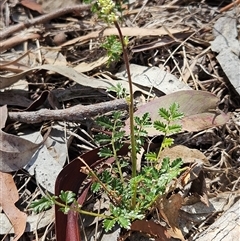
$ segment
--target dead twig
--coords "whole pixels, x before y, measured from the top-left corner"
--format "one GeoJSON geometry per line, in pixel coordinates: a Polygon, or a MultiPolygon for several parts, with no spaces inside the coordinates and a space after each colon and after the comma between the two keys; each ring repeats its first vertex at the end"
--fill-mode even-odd
{"type": "Polygon", "coordinates": [[[51,20],[52,19],[57,18],[63,15],[73,12],[86,11],[90,9],[90,5],[76,5],[74,6],[62,8],[50,13],[31,19],[29,19],[21,23],[11,26],[0,32],[0,40],[2,40],[7,37],[11,35],[16,32],[17,32],[26,28],[28,28],[34,25],[45,23],[51,20]]]}
{"type": "Polygon", "coordinates": [[[69,121],[78,122],[86,120],[88,118],[94,117],[98,115],[104,114],[110,111],[117,110],[121,110],[128,109],[128,105],[125,99],[119,99],[111,101],[105,102],[85,106],[81,105],[77,105],[66,109],[58,110],[41,109],[37,111],[21,112],[9,112],[9,120],[13,121],[17,121],[30,124],[43,122],[44,121],[69,121]]]}
{"type": "Polygon", "coordinates": [[[221,13],[227,11],[233,7],[239,5],[240,4],[240,0],[237,0],[235,1],[220,9],[220,11],[221,13]]]}

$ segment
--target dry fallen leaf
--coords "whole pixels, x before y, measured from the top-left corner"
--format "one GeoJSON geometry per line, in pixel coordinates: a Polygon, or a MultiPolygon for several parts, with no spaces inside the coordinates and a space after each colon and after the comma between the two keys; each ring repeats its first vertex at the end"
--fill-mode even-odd
{"type": "Polygon", "coordinates": [[[41,6],[43,10],[43,11],[48,13],[54,11],[54,10],[66,7],[73,6],[80,3],[82,1],[76,0],[71,0],[67,1],[63,0],[36,0],[37,3],[41,4],[41,6]]]}
{"type": "Polygon", "coordinates": [[[82,62],[73,68],[76,70],[76,71],[82,73],[87,72],[99,67],[104,64],[107,63],[107,62],[109,58],[108,56],[103,56],[105,57],[100,57],[100,58],[90,63],[82,62]]]}
{"type": "Polygon", "coordinates": [[[167,241],[171,237],[168,233],[166,227],[164,227],[156,223],[152,220],[148,220],[144,219],[142,220],[135,220],[131,225],[131,230],[134,231],[139,231],[141,232],[149,235],[156,238],[156,240],[163,241],[167,241]]]}
{"type": "Polygon", "coordinates": [[[238,37],[239,35],[239,31],[237,25],[237,18],[235,18],[235,11],[229,11],[227,16],[223,16],[218,19],[215,23],[213,30],[213,34],[215,35],[215,39],[211,43],[211,47],[213,51],[219,53],[216,58],[221,66],[228,79],[238,93],[240,95],[240,77],[239,79],[240,73],[240,61],[239,57],[240,53],[240,42],[238,37]]]}
{"type": "Polygon", "coordinates": [[[0,149],[0,171],[5,172],[9,172],[16,171],[24,167],[30,160],[33,155],[42,144],[44,143],[45,139],[39,143],[34,143],[30,141],[24,139],[20,137],[9,134],[2,131],[0,131],[0,140],[1,144],[0,149]]]}
{"type": "Polygon", "coordinates": [[[158,203],[159,207],[159,211],[161,215],[165,222],[169,225],[170,229],[167,230],[167,233],[172,236],[172,237],[177,238],[183,241],[185,240],[181,231],[179,228],[178,223],[179,209],[182,207],[183,199],[180,194],[174,194],[168,199],[164,196],[160,199],[158,203]]]}
{"type": "Polygon", "coordinates": [[[184,187],[184,191],[185,201],[184,199],[185,204],[191,204],[200,201],[206,205],[209,206],[209,199],[208,201],[206,182],[203,170],[203,164],[202,160],[196,160],[194,164],[182,175],[181,180],[182,186],[184,187]],[[189,192],[192,195],[188,196],[189,192]]]}
{"type": "MultiPolygon", "coordinates": [[[[167,30],[164,28],[156,28],[156,29],[133,27],[123,27],[121,29],[123,36],[138,36],[142,37],[147,36],[158,36],[169,35],[169,33],[174,34],[179,33],[183,33],[189,31],[189,28],[182,29],[174,28],[168,28],[167,30]]],[[[92,32],[86,35],[78,37],[67,42],[62,45],[62,47],[75,44],[78,42],[85,42],[89,40],[89,39],[98,38],[101,33],[101,37],[113,35],[118,35],[118,30],[115,28],[108,28],[103,31],[102,30],[98,31],[92,32]]]]}
{"type": "MultiPolygon", "coordinates": [[[[155,66],[151,67],[134,64],[130,64],[130,68],[131,72],[132,80],[133,83],[148,88],[153,88],[153,92],[159,91],[165,94],[169,94],[180,90],[191,90],[191,89],[188,85],[181,81],[175,76],[172,74],[167,72],[160,68],[155,66]]],[[[119,78],[127,81],[127,73],[125,65],[123,65],[119,70],[116,76],[119,78]]]]}
{"type": "MultiPolygon", "coordinates": [[[[53,65],[47,64],[49,65],[45,65],[34,67],[26,71],[16,74],[10,76],[6,76],[0,75],[0,89],[5,88],[10,86],[19,80],[26,77],[29,74],[37,70],[47,70],[58,73],[80,84],[80,85],[87,86],[94,88],[98,88],[107,89],[111,87],[116,85],[116,83],[121,83],[124,88],[128,91],[129,87],[129,86],[127,81],[120,80],[116,81],[110,81],[106,79],[99,79],[88,77],[85,75],[76,71],[76,70],[72,68],[67,66],[57,65],[53,65]]],[[[133,87],[133,91],[143,91],[138,86],[134,84],[133,87]]]]}
{"type": "Polygon", "coordinates": [[[4,212],[10,221],[14,229],[15,236],[13,241],[17,241],[22,235],[24,232],[26,225],[26,221],[27,215],[19,210],[15,205],[19,198],[18,191],[14,182],[13,178],[11,174],[5,173],[0,172],[0,184],[1,182],[0,189],[0,203],[4,212]]]}
{"type": "MultiPolygon", "coordinates": [[[[17,107],[22,107],[27,108],[30,104],[31,106],[32,101],[27,96],[28,92],[23,90],[6,90],[8,91],[1,92],[0,105],[1,106],[5,105],[17,107]]],[[[3,114],[1,113],[0,113],[1,116],[3,114]]]]}
{"type": "MultiPolygon", "coordinates": [[[[217,103],[219,102],[219,98],[215,95],[211,93],[205,91],[187,90],[181,90],[155,99],[151,101],[144,105],[140,106],[136,112],[135,111],[135,116],[141,117],[144,113],[148,112],[150,115],[152,121],[158,120],[162,120],[159,116],[158,112],[160,108],[167,108],[174,102],[178,103],[180,107],[178,110],[184,114],[184,118],[178,123],[182,125],[182,130],[191,132],[194,131],[198,131],[217,126],[225,124],[230,118],[230,114],[221,113],[217,113],[214,111],[217,107],[217,103]]],[[[162,132],[157,131],[152,127],[146,128],[149,135],[158,135],[162,132]]],[[[129,130],[129,118],[126,122],[126,126],[125,129],[128,134],[129,130]]]]}
{"type": "Polygon", "coordinates": [[[178,158],[182,158],[183,162],[186,163],[194,163],[196,159],[197,160],[201,160],[205,163],[203,164],[209,164],[209,162],[205,155],[200,151],[196,149],[192,149],[182,145],[176,145],[176,146],[168,148],[166,148],[161,152],[159,161],[163,160],[164,157],[169,157],[172,161],[178,158]]]}
{"type": "Polygon", "coordinates": [[[25,7],[34,11],[36,11],[40,13],[41,14],[43,14],[44,13],[41,5],[32,0],[21,0],[19,3],[25,7]]]}
{"type": "MultiPolygon", "coordinates": [[[[47,145],[44,145],[38,148],[40,149],[38,150],[36,155],[33,155],[27,165],[23,167],[30,175],[35,175],[35,178],[39,185],[41,186],[50,193],[54,193],[54,188],[56,179],[59,173],[62,169],[62,167],[58,161],[58,158],[53,158],[50,154],[46,146],[47,145]]],[[[31,132],[25,131],[25,133],[21,135],[21,138],[25,139],[29,141],[34,142],[37,140],[42,142],[43,138],[42,135],[38,132],[31,132]]],[[[65,154],[66,152],[66,145],[64,146],[65,142],[63,140],[62,143],[62,150],[65,150],[65,154]]],[[[55,142],[57,142],[57,139],[55,139],[55,142]]]]}
{"type": "MultiPolygon", "coordinates": [[[[44,139],[39,143],[34,143],[17,136],[10,134],[4,132],[4,131],[0,130],[0,144],[1,142],[0,149],[0,171],[5,172],[9,172],[16,171],[24,167],[30,160],[33,155],[39,147],[43,144],[47,137],[50,131],[50,130],[46,133],[44,139]]],[[[1,115],[0,124],[1,130],[5,125],[5,124],[7,117],[7,111],[6,106],[2,106],[4,107],[0,107],[0,111],[1,115]]]]}
{"type": "MultiPolygon", "coordinates": [[[[35,231],[43,228],[50,224],[50,223],[54,221],[54,207],[50,209],[37,214],[29,215],[27,217],[27,221],[26,219],[27,224],[25,230],[25,232],[35,232],[35,231]]],[[[4,235],[7,233],[11,234],[15,232],[14,231],[11,224],[9,220],[4,213],[0,213],[0,235],[4,235]]]]}

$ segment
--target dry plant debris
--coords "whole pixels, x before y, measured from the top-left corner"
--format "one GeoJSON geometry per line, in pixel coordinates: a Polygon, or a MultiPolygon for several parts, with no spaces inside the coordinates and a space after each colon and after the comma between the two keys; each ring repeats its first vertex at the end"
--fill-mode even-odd
{"type": "MultiPolygon", "coordinates": [[[[105,113],[117,109],[125,110],[127,105],[125,100],[116,100],[114,93],[105,91],[120,82],[128,93],[128,87],[122,66],[123,61],[107,65],[106,51],[100,46],[105,36],[116,34],[116,29],[109,28],[98,20],[90,11],[90,7],[76,0],[68,1],[12,1],[0,1],[0,90],[0,124],[1,128],[0,139],[0,228],[1,240],[55,240],[54,213],[52,209],[37,215],[28,210],[29,203],[46,191],[53,192],[55,179],[64,165],[83,153],[96,148],[91,135],[96,127],[92,119],[100,113],[105,113]],[[36,150],[40,152],[41,159],[31,157],[36,150]]],[[[187,194],[191,191],[197,193],[196,198],[182,200],[177,193],[159,200],[160,212],[160,219],[168,228],[168,236],[184,240],[203,240],[209,237],[205,231],[221,230],[224,223],[231,222],[231,206],[236,215],[237,210],[234,204],[238,204],[240,185],[240,99],[239,95],[240,77],[239,57],[240,49],[239,33],[240,29],[240,1],[215,1],[211,0],[195,1],[162,0],[148,1],[136,1],[124,5],[122,29],[125,36],[129,36],[129,52],[134,80],[134,90],[139,114],[150,108],[152,98],[160,106],[162,98],[168,103],[178,95],[173,92],[181,89],[187,91],[181,94],[182,107],[186,113],[184,132],[176,136],[176,146],[170,155],[180,152],[186,160],[186,164],[191,166],[178,188],[187,194]],[[214,125],[206,121],[210,117],[216,116],[214,125]],[[168,82],[161,81],[164,75],[168,76],[168,82]],[[192,90],[199,90],[198,95],[192,90]],[[195,125],[196,120],[203,120],[195,125]],[[198,101],[198,105],[191,104],[198,101]],[[226,215],[220,215],[226,211],[226,215]]],[[[133,224],[130,232],[126,233],[123,240],[134,240],[134,230],[140,226],[143,232],[147,222],[151,229],[150,235],[156,240],[162,240],[161,232],[152,221],[143,220],[133,224]]],[[[229,225],[223,232],[234,231],[231,240],[236,241],[240,234],[237,226],[229,225]]],[[[95,221],[86,228],[86,234],[99,221],[95,221]]],[[[239,213],[235,218],[235,223],[239,223],[239,213]]],[[[217,236],[223,240],[231,239],[217,236]]],[[[141,237],[148,241],[150,237],[141,237]]]]}

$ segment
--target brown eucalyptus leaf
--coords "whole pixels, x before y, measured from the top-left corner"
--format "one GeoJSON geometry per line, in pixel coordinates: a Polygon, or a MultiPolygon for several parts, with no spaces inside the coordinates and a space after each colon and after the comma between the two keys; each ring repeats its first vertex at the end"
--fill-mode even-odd
{"type": "Polygon", "coordinates": [[[161,215],[165,221],[169,226],[174,228],[179,226],[178,225],[177,221],[178,213],[179,209],[182,207],[183,199],[180,194],[173,194],[169,199],[164,196],[159,200],[159,210],[161,215]]]}
{"type": "Polygon", "coordinates": [[[20,3],[20,4],[29,9],[35,11],[40,12],[38,13],[42,14],[44,13],[41,5],[38,3],[34,1],[30,0],[21,0],[20,3]]]}
{"type": "Polygon", "coordinates": [[[34,143],[32,142],[17,136],[0,131],[0,141],[1,145],[0,146],[0,171],[5,172],[9,172],[16,171],[24,167],[30,160],[33,155],[37,150],[44,142],[49,134],[50,130],[46,133],[46,134],[43,140],[39,143],[34,143]]]}
{"type": "Polygon", "coordinates": [[[200,131],[217,126],[223,125],[224,124],[228,121],[230,117],[230,113],[226,113],[222,112],[223,113],[218,113],[214,111],[210,110],[209,112],[196,114],[194,115],[184,117],[181,122],[183,131],[190,131],[188,132],[200,131]]]}
{"type": "MultiPolygon", "coordinates": [[[[179,111],[184,114],[184,118],[178,123],[182,125],[182,131],[198,131],[225,124],[229,119],[230,115],[223,113],[216,113],[216,109],[219,101],[219,98],[213,94],[205,91],[187,90],[182,90],[158,98],[144,105],[140,106],[136,112],[135,111],[135,115],[140,117],[146,112],[150,113],[151,119],[154,123],[155,120],[162,120],[158,113],[160,108],[164,108],[168,109],[172,103],[176,102],[180,105],[179,111]]],[[[156,130],[152,127],[150,127],[145,129],[147,130],[149,135],[157,135],[162,134],[156,130]]],[[[129,132],[129,118],[126,122],[126,126],[125,129],[128,134],[129,132]]]]}
{"type": "Polygon", "coordinates": [[[168,234],[175,238],[177,238],[183,241],[185,240],[181,231],[179,228],[178,223],[179,209],[182,207],[183,199],[180,194],[174,194],[168,199],[164,196],[160,199],[159,204],[159,211],[161,215],[165,221],[171,227],[167,231],[168,234]]]}
{"type": "Polygon", "coordinates": [[[148,220],[145,219],[141,220],[135,220],[131,225],[131,230],[134,231],[139,231],[146,234],[151,235],[149,236],[154,237],[159,241],[167,241],[171,237],[167,232],[167,228],[162,226],[159,224],[158,224],[152,220],[148,220]]]}
{"type": "MultiPolygon", "coordinates": [[[[161,152],[159,161],[163,160],[165,157],[169,157],[172,161],[178,158],[182,158],[183,162],[186,163],[190,164],[195,162],[195,160],[202,160],[204,164],[208,165],[209,163],[209,162],[206,156],[200,151],[196,149],[189,148],[183,145],[177,145],[172,147],[163,149],[161,152]]],[[[159,164],[161,164],[160,162],[159,164]]]]}
{"type": "Polygon", "coordinates": [[[25,230],[26,224],[27,215],[19,210],[15,205],[15,202],[17,202],[19,198],[18,190],[17,189],[12,176],[11,174],[0,172],[0,204],[6,216],[7,216],[11,223],[14,230],[15,236],[13,240],[13,241],[17,241],[21,237],[25,230]]]}

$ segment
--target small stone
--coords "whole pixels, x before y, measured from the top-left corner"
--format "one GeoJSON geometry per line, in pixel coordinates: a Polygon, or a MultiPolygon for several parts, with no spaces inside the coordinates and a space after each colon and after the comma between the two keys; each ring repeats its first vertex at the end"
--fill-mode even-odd
{"type": "Polygon", "coordinates": [[[63,32],[62,32],[58,33],[58,34],[54,36],[53,41],[54,44],[58,46],[64,43],[65,41],[66,43],[67,38],[66,34],[63,32]]]}

